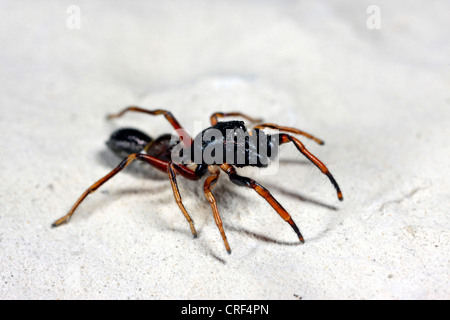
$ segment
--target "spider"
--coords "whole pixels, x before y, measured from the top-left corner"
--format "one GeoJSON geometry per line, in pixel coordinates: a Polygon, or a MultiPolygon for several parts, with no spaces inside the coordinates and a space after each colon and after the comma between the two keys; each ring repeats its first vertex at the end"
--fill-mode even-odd
{"type": "Polygon", "coordinates": [[[163,109],[149,110],[134,106],[130,106],[115,114],[108,115],[108,119],[117,118],[128,112],[137,112],[152,115],[163,115],[179,135],[164,134],[154,140],[143,132],[128,128],[116,130],[107,142],[108,147],[114,152],[124,158],[117,167],[92,185],[81,195],[66,215],[55,221],[51,227],[58,226],[68,221],[82,201],[106,182],[135,160],[140,160],[166,173],[169,178],[176,202],[184,216],[189,224],[193,237],[197,238],[197,233],[192,219],[184,206],[179,190],[176,177],[178,175],[191,180],[198,180],[208,173],[203,185],[205,197],[210,203],[216,224],[219,230],[226,249],[230,255],[231,251],[218,210],[217,203],[212,191],[218,180],[220,172],[223,171],[234,184],[252,189],[269,203],[272,207],[292,228],[297,235],[300,243],[304,243],[304,239],[299,229],[289,214],[267,189],[253,179],[238,174],[236,168],[251,166],[256,167],[266,167],[277,156],[278,144],[293,143],[297,150],[301,153],[325,174],[336,189],[338,200],[343,200],[342,192],[331,173],[323,163],[306,149],[302,142],[290,134],[302,135],[322,145],[323,141],[299,129],[268,123],[261,123],[262,120],[253,118],[239,112],[216,112],[210,116],[211,126],[199,133],[195,139],[191,138],[171,113],[163,109]],[[216,151],[224,151],[222,155],[213,156],[213,161],[206,161],[204,156],[199,158],[195,156],[204,152],[214,146],[216,151]],[[243,121],[218,121],[224,117],[241,117],[253,123],[260,123],[247,131],[243,121]],[[239,144],[234,137],[229,138],[229,131],[235,136],[237,129],[247,134],[239,144]],[[184,161],[174,161],[174,152],[176,148],[182,150],[177,154],[184,156],[184,161]],[[265,154],[260,152],[261,142],[272,151],[265,154]],[[278,130],[277,134],[270,134],[263,132],[265,128],[278,130]],[[209,134],[217,131],[222,134],[222,138],[209,134]],[[228,156],[230,150],[235,151],[232,157],[228,156]]]}

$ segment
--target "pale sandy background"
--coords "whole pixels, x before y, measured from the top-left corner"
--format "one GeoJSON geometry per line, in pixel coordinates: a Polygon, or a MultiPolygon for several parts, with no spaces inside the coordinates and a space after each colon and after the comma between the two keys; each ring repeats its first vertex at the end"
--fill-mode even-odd
{"type": "Polygon", "coordinates": [[[152,1],[0,1],[0,157],[0,299],[229,299],[450,299],[449,255],[450,163],[450,3],[446,1],[169,1],[160,4],[152,1]],[[136,163],[87,199],[69,224],[53,230],[49,225],[64,213],[90,184],[107,173],[119,162],[103,144],[111,132],[119,126],[135,126],[154,136],[172,130],[164,119],[133,115],[109,123],[104,116],[132,103],[149,108],[169,108],[191,133],[207,125],[211,112],[239,110],[266,120],[307,130],[327,141],[323,148],[303,138],[307,147],[325,162],[342,187],[346,201],[340,203],[327,179],[291,146],[283,146],[278,175],[270,176],[256,170],[243,171],[268,187],[292,215],[305,236],[306,243],[299,246],[290,227],[254,192],[231,184],[224,175],[214,191],[233,253],[227,255],[208,204],[203,195],[202,183],[178,179],[185,204],[195,221],[200,238],[194,240],[174,200],[166,175],[136,163]],[[80,30],[66,27],[71,4],[81,9],[80,30]],[[370,4],[380,9],[381,29],[367,28],[370,4]]]}

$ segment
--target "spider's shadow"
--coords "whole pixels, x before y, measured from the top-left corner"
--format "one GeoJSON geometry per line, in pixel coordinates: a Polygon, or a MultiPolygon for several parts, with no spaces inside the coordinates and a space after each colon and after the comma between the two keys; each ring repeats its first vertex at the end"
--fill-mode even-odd
{"type": "MultiPolygon", "coordinates": [[[[300,246],[301,244],[298,240],[288,241],[283,241],[273,237],[270,237],[261,232],[256,232],[236,224],[232,224],[229,222],[225,222],[224,228],[226,232],[236,232],[245,236],[254,238],[265,243],[283,246],[300,246]]],[[[334,206],[321,201],[317,200],[294,191],[264,182],[265,186],[276,194],[283,194],[289,197],[292,197],[302,202],[306,202],[315,206],[322,207],[329,210],[336,211],[339,209],[334,206]]],[[[217,198],[220,207],[220,200],[224,201],[231,195],[233,198],[238,197],[243,197],[242,195],[232,190],[235,187],[226,184],[219,187],[223,190],[217,189],[217,198]]],[[[222,264],[226,264],[226,260],[218,255],[212,248],[208,247],[206,252],[222,264]]],[[[319,237],[330,230],[329,225],[317,236],[319,237]]],[[[231,211],[228,209],[226,210],[221,210],[221,215],[226,215],[226,211],[231,211]]],[[[259,197],[255,193],[254,197],[259,197]]],[[[312,238],[308,240],[313,240],[312,238]]]]}
{"type": "MultiPolygon", "coordinates": [[[[330,210],[337,211],[338,209],[337,207],[304,195],[300,193],[293,191],[292,190],[268,183],[264,183],[272,190],[275,190],[287,196],[295,198],[303,202],[306,202],[318,206],[323,207],[330,210]]],[[[310,166],[311,164],[310,162],[305,160],[291,159],[279,159],[280,163],[288,165],[295,165],[310,166]]]]}
{"type": "MultiPolygon", "coordinates": [[[[131,174],[137,178],[144,179],[159,180],[159,181],[168,179],[166,174],[151,166],[145,163],[140,162],[136,162],[125,169],[124,172],[131,174]]],[[[323,207],[337,212],[338,208],[321,201],[312,198],[286,188],[281,187],[275,184],[267,183],[266,180],[263,184],[270,190],[296,199],[300,201],[323,207]]],[[[301,244],[297,241],[280,241],[274,238],[266,236],[262,233],[257,233],[248,229],[234,225],[229,224],[224,228],[232,232],[237,232],[254,238],[264,242],[284,246],[296,246],[301,244]]],[[[219,207],[222,201],[222,207],[225,200],[230,197],[234,198],[245,197],[232,189],[236,187],[225,184],[218,185],[215,189],[216,196],[219,207]]],[[[104,166],[112,170],[119,164],[122,159],[117,156],[110,151],[106,149],[99,152],[98,157],[99,162],[104,166]]],[[[280,159],[280,162],[286,165],[311,165],[308,161],[293,159],[280,159]]],[[[125,189],[114,193],[124,195],[132,193],[151,192],[155,190],[135,190],[125,189]]],[[[210,247],[207,253],[225,265],[226,261],[215,253],[210,247]]],[[[173,231],[182,233],[186,235],[190,235],[189,230],[182,230],[170,228],[173,231]]],[[[226,215],[229,209],[223,208],[220,215],[226,215]]],[[[211,222],[207,220],[213,220],[212,217],[204,221],[204,223],[211,222]]],[[[197,191],[192,191],[191,195],[197,194],[197,191]]],[[[198,230],[200,236],[201,230],[198,230]]],[[[186,192],[186,189],[181,192],[186,192]]]]}
{"type": "MultiPolygon", "coordinates": [[[[334,211],[338,211],[338,207],[331,205],[320,200],[315,199],[298,192],[292,190],[284,187],[264,181],[262,184],[276,196],[276,194],[282,194],[289,197],[294,198],[302,202],[304,202],[330,210],[334,211]]],[[[284,246],[297,246],[302,244],[298,241],[280,241],[274,238],[268,236],[262,233],[257,233],[248,229],[234,225],[228,225],[226,230],[234,231],[254,238],[267,243],[279,245],[284,246]]],[[[308,166],[312,164],[308,161],[295,159],[280,159],[280,163],[287,165],[301,165],[308,166]]],[[[225,263],[224,260],[218,257],[211,252],[212,255],[218,260],[223,263],[225,263]]],[[[321,234],[322,234],[330,230],[328,226],[321,234]]]]}

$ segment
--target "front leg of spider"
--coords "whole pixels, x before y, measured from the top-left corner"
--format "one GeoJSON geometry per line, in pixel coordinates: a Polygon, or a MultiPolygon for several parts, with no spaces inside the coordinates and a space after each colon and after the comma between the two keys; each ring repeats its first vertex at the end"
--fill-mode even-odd
{"type": "Polygon", "coordinates": [[[215,185],[217,183],[220,171],[216,170],[211,173],[211,175],[205,180],[203,189],[204,189],[205,196],[210,203],[213,213],[215,221],[223,240],[226,249],[229,255],[231,254],[231,250],[226,236],[224,231],[222,221],[218,209],[216,200],[211,190],[215,185]]]}
{"type": "Polygon", "coordinates": [[[272,195],[269,190],[268,190],[254,180],[250,178],[238,175],[235,170],[232,166],[224,163],[221,167],[222,170],[228,174],[230,181],[236,184],[236,185],[246,187],[254,190],[271,205],[274,210],[289,224],[297,235],[301,243],[304,243],[304,239],[299,229],[293,220],[290,215],[276,199],[272,195]]]}

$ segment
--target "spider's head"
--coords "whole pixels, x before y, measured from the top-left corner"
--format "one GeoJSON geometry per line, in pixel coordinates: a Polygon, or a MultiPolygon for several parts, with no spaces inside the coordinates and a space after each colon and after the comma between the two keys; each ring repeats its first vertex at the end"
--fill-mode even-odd
{"type": "Polygon", "coordinates": [[[191,152],[192,161],[197,164],[210,165],[220,165],[225,163],[239,167],[253,166],[260,167],[267,167],[272,159],[278,155],[278,138],[274,136],[269,135],[258,129],[247,130],[243,121],[226,121],[224,122],[219,122],[215,125],[204,130],[194,139],[191,152]]]}
{"type": "MultiPolygon", "coordinates": [[[[258,129],[251,129],[243,133],[239,132],[235,134],[233,138],[228,140],[234,141],[230,149],[234,149],[235,160],[234,165],[237,167],[242,167],[251,166],[263,168],[268,166],[272,160],[274,160],[278,155],[278,149],[279,141],[278,137],[267,134],[258,129]]],[[[226,145],[229,147],[230,143],[226,145]]]]}

